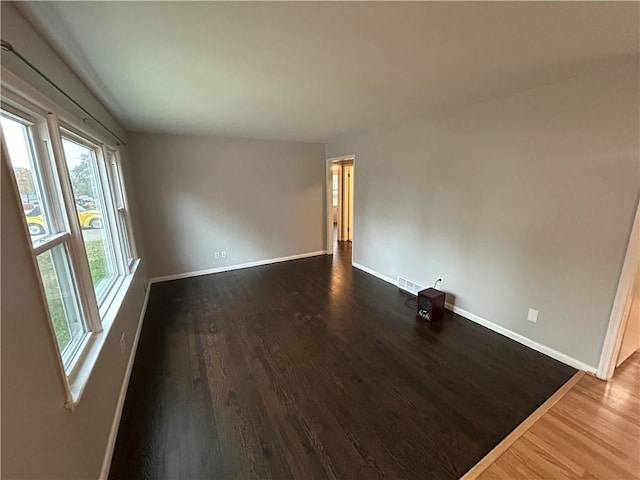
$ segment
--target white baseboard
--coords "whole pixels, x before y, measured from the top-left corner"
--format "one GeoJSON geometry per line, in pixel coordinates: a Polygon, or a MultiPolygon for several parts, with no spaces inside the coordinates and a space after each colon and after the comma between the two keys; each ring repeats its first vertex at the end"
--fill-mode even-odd
{"type": "MultiPolygon", "coordinates": [[[[447,303],[445,307],[449,310],[504,336],[546,355],[574,368],[588,372],[595,373],[597,369],[594,367],[551,348],[539,343],[499,325],[482,318],[472,313],[447,303]]],[[[355,262],[351,265],[356,268],[372,275],[397,287],[397,283],[394,279],[355,262]]]]}
{"type": "Polygon", "coordinates": [[[447,303],[445,307],[449,310],[504,336],[557,360],[576,369],[592,373],[596,373],[596,368],[583,362],[530,339],[499,325],[482,318],[465,310],[447,303]]]}
{"type": "Polygon", "coordinates": [[[122,412],[132,370],[137,350],[140,335],[149,298],[151,287],[149,282],[145,295],[145,298],[142,307],[141,313],[138,320],[138,324],[127,365],[113,419],[99,478],[101,480],[107,480],[109,475],[113,455],[122,412]]]}
{"type": "Polygon", "coordinates": [[[393,285],[398,287],[396,280],[392,279],[392,278],[377,272],[369,268],[355,262],[351,262],[353,267],[363,271],[393,285]]]}
{"type": "Polygon", "coordinates": [[[299,259],[327,254],[323,249],[322,251],[318,251],[288,256],[263,260],[208,269],[164,276],[151,278],[149,283],[155,283],[192,277],[217,273],[265,265],[299,259]]]}

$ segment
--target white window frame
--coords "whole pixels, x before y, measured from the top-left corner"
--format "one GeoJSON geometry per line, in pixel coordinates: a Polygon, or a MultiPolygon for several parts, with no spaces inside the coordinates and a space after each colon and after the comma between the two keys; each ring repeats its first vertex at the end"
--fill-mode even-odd
{"type": "MultiPolygon", "coordinates": [[[[117,167],[121,169],[118,145],[110,138],[92,128],[7,70],[2,66],[2,110],[31,129],[36,166],[48,209],[45,215],[50,234],[33,242],[23,219],[25,238],[31,249],[33,263],[57,356],[66,396],[65,407],[73,410],[78,403],[114,320],[132,282],[139,263],[132,230],[132,224],[120,169],[118,185],[111,169],[111,157],[115,159],[117,167]],[[115,258],[116,275],[104,296],[96,298],[73,192],[62,145],[63,136],[90,148],[95,154],[104,211],[102,215],[115,258]],[[86,333],[78,342],[71,357],[60,350],[37,261],[37,256],[59,246],[65,247],[86,333]],[[116,192],[119,200],[116,206],[116,192]]],[[[2,148],[16,195],[21,205],[21,197],[5,144],[3,139],[2,148]]]]}
{"type": "MultiPolygon", "coordinates": [[[[105,305],[109,304],[108,300],[112,297],[113,290],[122,280],[122,276],[128,273],[122,265],[122,258],[120,249],[115,247],[120,244],[119,240],[123,233],[113,223],[113,200],[109,194],[112,189],[105,168],[105,161],[103,153],[103,146],[64,124],[59,124],[60,139],[66,138],[91,150],[95,157],[94,159],[98,172],[100,204],[105,208],[102,213],[104,226],[107,232],[108,246],[114,255],[115,277],[108,283],[102,286],[100,291],[95,292],[98,305],[102,318],[105,305]]],[[[76,211],[75,199],[69,178],[70,194],[74,201],[72,207],[76,211]]],[[[61,168],[68,176],[68,170],[65,159],[61,168]]],[[[77,221],[77,212],[73,218],[77,221]]],[[[64,151],[61,147],[62,153],[64,159],[64,151]]],[[[82,226],[78,225],[79,230],[82,226]]]]}
{"type": "Polygon", "coordinates": [[[127,253],[125,260],[129,273],[138,259],[138,254],[134,239],[133,226],[130,213],[130,209],[124,181],[122,162],[119,150],[109,148],[105,148],[106,152],[107,174],[109,177],[114,195],[115,208],[117,212],[117,221],[121,229],[125,234],[121,236],[122,246],[122,252],[127,253]]]}
{"type": "MultiPolygon", "coordinates": [[[[102,329],[101,325],[96,324],[89,307],[91,302],[84,298],[80,286],[80,270],[77,257],[74,253],[70,224],[62,203],[63,196],[58,184],[55,180],[58,174],[57,169],[52,161],[51,143],[46,118],[47,113],[31,105],[7,101],[3,98],[1,103],[2,111],[29,129],[38,178],[44,205],[40,205],[49,230],[47,235],[33,242],[29,234],[27,240],[31,247],[35,264],[37,265],[37,257],[59,246],[63,247],[67,254],[82,318],[85,333],[58,352],[66,374],[71,374],[78,358],[87,341],[89,332],[102,329]]],[[[16,194],[20,197],[15,176],[11,170],[10,177],[15,188],[16,194]]],[[[39,267],[37,266],[41,290],[44,297],[44,286],[41,279],[39,267]]],[[[54,325],[47,307],[50,324],[54,325]]]]}

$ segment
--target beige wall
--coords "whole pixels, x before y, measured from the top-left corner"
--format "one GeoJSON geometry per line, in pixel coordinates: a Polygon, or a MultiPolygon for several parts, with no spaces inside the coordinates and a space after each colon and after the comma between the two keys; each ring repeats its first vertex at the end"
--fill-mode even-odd
{"type": "Polygon", "coordinates": [[[320,144],[266,141],[214,137],[133,133],[129,134],[134,178],[151,277],[173,275],[324,250],[324,146],[320,144]],[[227,251],[227,258],[214,259],[214,251],[227,251]]]}
{"type": "Polygon", "coordinates": [[[354,261],[392,278],[402,275],[431,286],[439,275],[444,277],[444,288],[458,307],[592,366],[597,366],[635,209],[640,182],[638,68],[636,64],[490,100],[421,120],[342,136],[327,142],[327,157],[356,154],[354,261]],[[536,324],[527,321],[528,307],[541,311],[536,324]]]}
{"type": "MultiPolygon", "coordinates": [[[[130,351],[120,353],[119,337],[124,331],[130,348],[136,331],[144,297],[143,282],[147,279],[143,262],[109,334],[78,406],[74,412],[64,409],[65,394],[55,354],[55,344],[50,332],[43,302],[38,289],[38,280],[23,227],[22,209],[9,182],[6,161],[3,157],[1,168],[1,282],[1,374],[2,401],[1,408],[2,478],[51,479],[98,478],[130,351]]],[[[107,123],[122,134],[122,129],[73,74],[33,30],[11,3],[2,2],[2,39],[9,41],[25,55],[107,123]]],[[[33,78],[11,59],[11,55],[3,52],[2,63],[27,80],[33,78]]],[[[133,197],[126,152],[123,150],[125,181],[130,197],[133,197]]],[[[134,202],[134,224],[137,219],[134,202]]],[[[138,245],[141,234],[137,230],[138,245]]]]}

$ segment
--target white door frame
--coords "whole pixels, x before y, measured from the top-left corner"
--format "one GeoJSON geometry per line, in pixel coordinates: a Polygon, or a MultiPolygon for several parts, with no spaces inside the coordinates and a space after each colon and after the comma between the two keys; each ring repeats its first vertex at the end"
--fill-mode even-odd
{"type": "Polygon", "coordinates": [[[639,264],[640,251],[640,201],[639,199],[632,228],[627,247],[625,257],[612,308],[608,327],[597,372],[598,377],[605,380],[610,379],[613,374],[621,345],[624,331],[626,324],[628,310],[633,292],[633,284],[639,264]]]}
{"type": "MultiPolygon", "coordinates": [[[[353,189],[355,194],[355,154],[326,159],[325,185],[326,185],[325,221],[326,225],[326,254],[333,255],[333,225],[332,184],[332,178],[333,174],[332,169],[332,163],[338,161],[353,160],[354,164],[354,168],[353,189]]],[[[354,234],[355,232],[355,201],[354,202],[354,234]]],[[[352,253],[353,251],[353,238],[352,240],[352,253]]],[[[353,253],[352,255],[352,263],[353,261],[353,253]]],[[[352,197],[355,199],[355,195],[352,197]]]]}

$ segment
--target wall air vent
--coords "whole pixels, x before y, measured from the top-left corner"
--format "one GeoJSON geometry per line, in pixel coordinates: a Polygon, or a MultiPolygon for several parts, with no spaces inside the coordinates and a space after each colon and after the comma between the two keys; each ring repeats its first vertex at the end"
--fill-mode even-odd
{"type": "Polygon", "coordinates": [[[408,292],[416,296],[418,292],[425,289],[426,287],[410,280],[404,277],[399,276],[397,284],[399,288],[408,292]]]}

